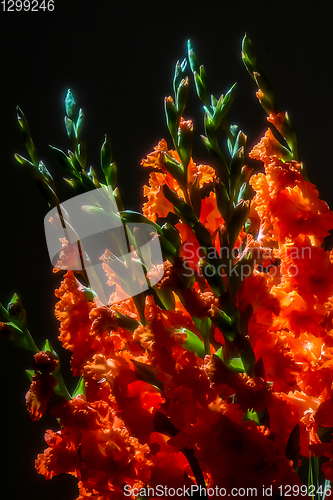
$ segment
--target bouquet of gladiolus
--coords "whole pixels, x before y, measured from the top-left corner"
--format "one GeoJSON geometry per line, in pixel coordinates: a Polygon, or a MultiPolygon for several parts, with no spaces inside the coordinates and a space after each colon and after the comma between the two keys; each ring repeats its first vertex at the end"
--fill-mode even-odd
{"type": "Polygon", "coordinates": [[[198,61],[189,41],[187,61],[177,62],[173,81],[174,97],[165,98],[165,113],[171,141],[162,139],[142,163],[150,172],[149,185],[144,186],[145,203],[141,213],[125,210],[117,186],[117,174],[108,136],[101,149],[101,168],[105,181],[100,183],[93,167],[86,169],[85,143],[81,138],[83,112],[77,108],[72,92],[67,92],[65,125],[73,149],[67,153],[53,147],[55,156],[71,177],[65,180],[76,190],[77,196],[61,204],[59,200],[52,175],[38,158],[25,117],[18,107],[18,120],[31,159],[16,155],[17,161],[32,171],[52,210],[46,217],[46,235],[54,271],[66,270],[58,290],[55,314],[60,323],[60,342],[72,353],[71,368],[74,376],[80,377],[74,394],[69,394],[61,374],[59,359],[48,339],[40,351],[27,330],[26,313],[16,294],[6,308],[1,306],[1,335],[34,353],[29,374],[31,385],[25,400],[32,419],[38,420],[47,412],[55,417],[55,429],[45,432],[46,449],[36,459],[36,471],[47,479],[64,472],[78,478],[79,500],[87,498],[101,500],[129,498],[208,497],[309,497],[323,499],[331,494],[330,483],[333,479],[333,395],[333,256],[325,247],[325,238],[333,227],[333,214],[305,173],[304,165],[298,162],[296,138],[287,113],[277,110],[271,86],[258,66],[250,40],[245,36],[242,49],[244,65],[258,86],[257,96],[268,116],[269,128],[258,144],[248,153],[246,135],[235,125],[228,124],[228,113],[234,97],[236,85],[218,99],[208,95],[205,69],[198,61]],[[190,72],[203,107],[205,135],[201,137],[210,155],[210,165],[197,165],[192,158],[193,122],[184,119],[190,72]]]}

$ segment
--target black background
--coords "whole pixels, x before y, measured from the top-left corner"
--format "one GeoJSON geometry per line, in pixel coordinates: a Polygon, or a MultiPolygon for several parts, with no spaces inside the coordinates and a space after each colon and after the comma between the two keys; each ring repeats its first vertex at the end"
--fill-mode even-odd
{"type": "MultiPolygon", "coordinates": [[[[45,242],[43,224],[48,207],[30,175],[12,158],[15,152],[26,154],[16,121],[15,107],[18,103],[27,117],[38,152],[57,182],[59,197],[64,200],[76,194],[61,181],[64,173],[51,154],[48,144],[67,150],[69,146],[63,122],[66,89],[71,88],[78,104],[85,112],[84,134],[88,148],[88,163],[98,169],[100,149],[105,132],[110,135],[119,172],[119,185],[125,207],[139,210],[143,201],[142,187],[149,174],[139,163],[163,136],[172,147],[164,119],[163,98],[171,94],[174,63],[186,55],[186,39],[191,38],[200,63],[205,64],[210,92],[217,97],[237,80],[239,89],[230,114],[231,121],[239,124],[249,138],[249,144],[254,146],[267,127],[266,116],[255,97],[255,86],[242,64],[240,53],[242,36],[247,32],[255,46],[259,62],[273,86],[281,109],[288,110],[299,140],[299,156],[306,164],[311,181],[316,184],[322,198],[333,207],[332,178],[332,93],[332,8],[325,2],[241,2],[237,1],[163,2],[116,2],[100,0],[55,0],[55,12],[3,12],[1,3],[1,136],[0,191],[1,230],[0,300],[6,305],[14,291],[21,297],[27,311],[28,326],[40,348],[46,337],[61,352],[57,338],[58,324],[54,317],[54,289],[59,286],[61,275],[52,273],[45,242]]],[[[76,480],[70,476],[58,477],[46,482],[34,469],[34,459],[45,447],[43,436],[47,428],[56,429],[56,424],[48,416],[37,423],[31,422],[25,407],[24,397],[29,385],[24,369],[30,368],[30,353],[0,343],[1,415],[0,446],[2,458],[0,490],[3,500],[21,498],[32,500],[53,499],[75,500],[76,496],[76,480]]],[[[191,78],[192,89],[184,116],[194,120],[196,139],[193,158],[198,162],[209,162],[209,158],[200,142],[203,126],[199,102],[195,97],[191,78]]],[[[74,389],[67,370],[68,356],[62,353],[61,358],[69,388],[74,389]]]]}

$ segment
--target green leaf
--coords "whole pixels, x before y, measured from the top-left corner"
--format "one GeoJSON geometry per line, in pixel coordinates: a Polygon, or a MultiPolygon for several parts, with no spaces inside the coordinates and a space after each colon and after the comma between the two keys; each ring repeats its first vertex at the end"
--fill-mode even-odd
{"type": "Polygon", "coordinates": [[[103,144],[101,148],[101,165],[105,178],[107,185],[111,185],[112,189],[115,189],[117,180],[117,170],[116,163],[112,162],[112,154],[111,143],[108,136],[105,134],[105,139],[103,144]]]}
{"type": "Polygon", "coordinates": [[[32,382],[33,377],[35,374],[34,370],[25,370],[26,373],[28,377],[30,382],[32,382]]]}
{"type": "Polygon", "coordinates": [[[186,341],[183,343],[183,347],[192,352],[197,356],[203,358],[205,357],[205,348],[203,343],[199,338],[199,337],[189,330],[184,328],[176,330],[174,330],[178,333],[186,333],[187,335],[186,341]]]}
{"type": "Polygon", "coordinates": [[[86,392],[85,381],[84,376],[82,375],[79,380],[75,389],[72,395],[72,398],[74,398],[80,395],[82,395],[86,396],[86,392]]]}
{"type": "Polygon", "coordinates": [[[243,373],[245,372],[245,368],[243,362],[241,358],[233,358],[229,360],[229,365],[234,368],[238,371],[243,373]]]}

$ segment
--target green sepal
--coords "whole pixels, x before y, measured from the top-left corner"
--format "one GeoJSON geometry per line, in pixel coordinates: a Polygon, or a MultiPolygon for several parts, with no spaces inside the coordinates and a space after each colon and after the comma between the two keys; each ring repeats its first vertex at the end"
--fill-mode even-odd
{"type": "Polygon", "coordinates": [[[172,225],[170,223],[166,222],[161,228],[164,236],[169,240],[176,249],[180,248],[181,244],[181,237],[178,230],[172,225]]]}
{"type": "Polygon", "coordinates": [[[216,151],[220,150],[219,149],[219,148],[216,131],[213,119],[207,111],[206,110],[204,117],[204,124],[205,130],[207,137],[209,140],[211,148],[212,148],[216,151]]]}
{"type": "Polygon", "coordinates": [[[252,43],[248,36],[245,33],[245,35],[242,42],[242,57],[244,64],[252,78],[254,79],[254,75],[253,74],[255,70],[256,64],[256,58],[252,43]]]}
{"type": "Polygon", "coordinates": [[[286,112],[285,114],[285,118],[281,126],[280,132],[283,136],[292,152],[292,159],[293,159],[297,160],[297,138],[295,133],[292,127],[288,113],[286,112]]]}
{"type": "Polygon", "coordinates": [[[97,295],[94,291],[93,289],[83,286],[79,288],[83,293],[86,298],[87,298],[89,302],[93,302],[95,297],[97,297],[97,295]]]}
{"type": "Polygon", "coordinates": [[[79,174],[82,170],[81,164],[79,162],[76,156],[72,151],[68,150],[68,156],[73,166],[75,171],[79,174]]]}
{"type": "Polygon", "coordinates": [[[275,101],[273,92],[272,88],[267,79],[265,75],[262,71],[259,72],[257,71],[254,72],[254,77],[257,84],[259,88],[263,93],[265,97],[265,99],[269,104],[270,108],[270,112],[274,110],[275,106],[274,105],[274,101],[275,101]]]}
{"type": "Polygon", "coordinates": [[[79,193],[76,194],[82,194],[86,191],[78,179],[73,179],[63,178],[66,183],[67,183],[74,189],[79,193]]]}
{"type": "Polygon", "coordinates": [[[204,65],[201,65],[199,69],[199,75],[203,86],[205,89],[207,84],[206,73],[204,65]]]}
{"type": "Polygon", "coordinates": [[[185,328],[181,328],[183,329],[175,329],[174,331],[177,333],[186,333],[187,337],[185,341],[182,345],[183,347],[189,351],[194,352],[195,355],[201,358],[204,358],[206,354],[204,345],[201,339],[195,334],[191,331],[185,328]]]}
{"type": "Polygon", "coordinates": [[[229,237],[229,244],[231,248],[233,248],[242,227],[245,223],[248,217],[250,209],[250,204],[249,200],[241,200],[236,206],[232,212],[227,224],[229,237]]]}
{"type": "Polygon", "coordinates": [[[235,96],[237,86],[236,82],[223,97],[223,95],[221,96],[214,113],[213,120],[215,128],[216,129],[220,126],[221,122],[225,117],[227,114],[230,108],[235,96]]]}
{"type": "Polygon", "coordinates": [[[178,183],[181,184],[184,182],[184,170],[182,164],[175,159],[170,154],[164,153],[163,158],[163,164],[165,168],[178,183]]]}
{"type": "Polygon", "coordinates": [[[22,329],[16,324],[12,321],[5,323],[13,335],[13,338],[9,340],[16,346],[36,353],[38,350],[26,329],[22,329]]]}
{"type": "Polygon", "coordinates": [[[190,38],[187,43],[188,53],[188,57],[190,65],[191,70],[193,73],[195,72],[199,73],[200,70],[199,65],[196,54],[194,53],[192,44],[190,38]]]}
{"type": "Polygon", "coordinates": [[[86,389],[85,380],[83,375],[80,376],[82,377],[80,377],[76,387],[72,395],[72,398],[74,398],[80,395],[82,395],[86,396],[86,389]]]}
{"type": "Polygon", "coordinates": [[[71,142],[75,142],[76,141],[76,137],[75,128],[73,121],[67,116],[65,116],[64,119],[66,130],[68,136],[71,142]]]}
{"type": "Polygon", "coordinates": [[[235,339],[236,333],[232,319],[223,311],[216,307],[217,306],[212,306],[211,318],[213,322],[222,332],[225,337],[231,341],[235,339]]]}
{"type": "Polygon", "coordinates": [[[97,178],[97,176],[95,170],[91,165],[87,174],[90,179],[91,179],[94,184],[95,188],[100,188],[101,186],[97,178]]]}
{"type": "Polygon", "coordinates": [[[250,420],[254,421],[257,425],[260,425],[260,421],[257,412],[251,409],[248,409],[244,415],[243,421],[244,420],[250,420]]]}
{"type": "Polygon", "coordinates": [[[227,220],[230,206],[229,208],[230,201],[228,193],[225,185],[219,178],[215,183],[215,187],[216,201],[218,209],[221,215],[224,219],[225,220],[227,220]]]}
{"type": "Polygon", "coordinates": [[[210,142],[210,140],[206,137],[202,135],[201,136],[201,137],[206,147],[215,163],[217,164],[220,169],[220,177],[223,177],[223,181],[227,183],[228,181],[229,171],[229,167],[222,152],[221,151],[217,145],[217,149],[214,149],[210,142]]]}
{"type": "Polygon", "coordinates": [[[76,122],[78,118],[78,113],[74,97],[70,89],[69,90],[68,88],[67,93],[65,100],[65,108],[67,116],[74,122],[76,122]]]}
{"type": "Polygon", "coordinates": [[[193,128],[193,124],[190,128],[184,127],[178,127],[178,152],[183,166],[185,171],[186,171],[191,158],[192,152],[193,128]]]}
{"type": "Polygon", "coordinates": [[[131,361],[134,366],[134,373],[137,379],[147,383],[155,387],[160,390],[164,389],[163,388],[163,383],[157,379],[156,374],[156,368],[150,365],[132,359],[131,361]]]}
{"type": "Polygon", "coordinates": [[[201,197],[201,192],[199,186],[199,178],[197,175],[195,179],[190,188],[190,199],[195,215],[199,218],[200,218],[201,210],[201,206],[202,202],[201,197]]]}
{"type": "MultiPolygon", "coordinates": [[[[46,339],[42,348],[41,351],[46,351],[51,352],[54,357],[58,360],[59,360],[59,356],[58,355],[51,345],[48,339],[46,339]]],[[[58,371],[57,367],[55,371],[58,371]]],[[[58,366],[59,368],[59,365],[58,366]]]]}
{"type": "Polygon", "coordinates": [[[147,218],[142,214],[141,213],[130,210],[125,210],[127,211],[119,211],[119,215],[123,223],[143,223],[152,225],[156,230],[159,234],[163,234],[162,231],[161,227],[156,223],[147,218]]]}
{"type": "Polygon", "coordinates": [[[187,76],[185,79],[181,80],[181,81],[177,89],[176,96],[176,102],[178,117],[179,118],[181,117],[184,111],[186,104],[188,96],[189,80],[187,76]]]}
{"type": "Polygon", "coordinates": [[[95,188],[95,186],[93,182],[88,175],[88,174],[86,171],[82,170],[78,177],[80,180],[82,184],[88,191],[96,189],[95,188]]]}
{"type": "Polygon", "coordinates": [[[230,134],[228,134],[227,144],[230,155],[232,157],[238,148],[234,149],[236,139],[240,129],[239,129],[238,125],[232,124],[234,125],[230,125],[229,130],[230,130],[230,134]]]}
{"type": "Polygon", "coordinates": [[[215,356],[222,360],[223,362],[224,360],[224,354],[222,346],[221,347],[220,346],[216,352],[215,352],[214,356],[215,356]]]}
{"type": "Polygon", "coordinates": [[[222,287],[221,286],[221,280],[216,271],[215,267],[210,262],[204,261],[202,259],[200,266],[201,271],[204,277],[212,290],[216,297],[220,297],[224,291],[222,287]]]}
{"type": "Polygon", "coordinates": [[[181,82],[184,78],[187,65],[187,60],[185,59],[184,58],[181,64],[180,61],[177,61],[175,68],[174,78],[173,82],[173,86],[175,95],[177,95],[177,91],[179,86],[181,82]]]}
{"type": "Polygon", "coordinates": [[[135,329],[139,326],[139,322],[135,319],[121,313],[116,309],[115,309],[117,320],[118,326],[133,333],[135,329]]]}
{"type": "Polygon", "coordinates": [[[245,368],[243,362],[241,358],[231,358],[228,362],[229,365],[233,368],[237,370],[238,372],[243,373],[245,372],[245,368]]]}
{"type": "Polygon", "coordinates": [[[298,466],[300,455],[300,427],[298,423],[297,423],[292,430],[290,434],[287,442],[285,454],[288,460],[291,460],[293,463],[293,467],[295,470],[298,466]]]}
{"type": "Polygon", "coordinates": [[[38,175],[36,167],[33,163],[28,160],[20,155],[20,154],[15,153],[14,156],[14,157],[18,163],[19,163],[23,166],[29,169],[29,170],[33,175],[36,178],[38,178],[38,175]]]}
{"type": "Polygon", "coordinates": [[[245,150],[245,148],[247,141],[247,137],[238,127],[235,129],[235,133],[237,129],[237,132],[238,132],[235,138],[235,140],[231,154],[232,157],[236,154],[239,149],[243,147],[245,150]]]}
{"type": "Polygon", "coordinates": [[[86,164],[87,158],[86,145],[85,141],[81,141],[77,146],[77,157],[82,169],[84,169],[86,164]]]}
{"type": "Polygon", "coordinates": [[[108,136],[105,134],[105,139],[103,144],[101,148],[101,164],[102,170],[104,174],[107,185],[111,185],[112,189],[115,189],[117,180],[117,169],[116,165],[112,160],[112,153],[111,144],[108,136]]]}
{"type": "Polygon", "coordinates": [[[244,336],[243,338],[244,340],[244,344],[241,350],[240,351],[240,355],[245,369],[247,374],[251,377],[253,378],[254,376],[254,371],[256,363],[256,358],[253,349],[249,340],[249,338],[244,336]]]}
{"type": "Polygon", "coordinates": [[[157,295],[163,306],[166,310],[174,310],[175,308],[175,299],[173,294],[171,288],[165,287],[158,289],[157,287],[153,287],[157,295]]]}
{"type": "Polygon", "coordinates": [[[174,260],[178,255],[179,257],[179,252],[169,240],[169,239],[165,237],[166,236],[160,234],[159,236],[159,240],[164,258],[170,261],[170,262],[174,262],[174,260]]]}
{"type": "Polygon", "coordinates": [[[7,306],[7,310],[8,316],[6,314],[6,318],[10,319],[12,321],[16,324],[23,327],[25,325],[26,321],[26,312],[24,308],[21,300],[15,292],[12,297],[7,306]]]}
{"type": "Polygon", "coordinates": [[[72,174],[77,175],[76,169],[74,167],[69,157],[67,157],[65,153],[61,150],[52,146],[49,147],[51,148],[53,153],[63,168],[72,174]]]}
{"type": "Polygon", "coordinates": [[[245,279],[251,276],[254,268],[254,260],[250,252],[246,253],[248,254],[242,256],[236,263],[233,268],[229,277],[229,286],[230,292],[235,298],[241,286],[245,279]]]}
{"type": "Polygon", "coordinates": [[[124,206],[121,199],[120,192],[118,187],[117,187],[113,190],[113,193],[116,203],[119,213],[121,211],[124,211],[124,206]]]}
{"type": "Polygon", "coordinates": [[[21,109],[17,106],[16,108],[17,114],[17,119],[22,133],[26,148],[28,152],[33,164],[37,167],[38,163],[38,158],[37,151],[34,145],[33,141],[31,137],[29,128],[28,123],[21,109]]]}
{"type": "Polygon", "coordinates": [[[81,131],[82,131],[84,116],[83,110],[80,107],[79,112],[79,114],[76,122],[75,129],[75,134],[77,139],[78,139],[81,131]]]}
{"type": "Polygon", "coordinates": [[[192,228],[195,235],[200,245],[204,247],[211,247],[212,245],[212,238],[210,233],[208,229],[199,221],[197,221],[193,226],[192,228]]]}
{"type": "Polygon", "coordinates": [[[230,196],[233,201],[235,194],[235,190],[238,184],[239,179],[241,174],[242,168],[244,165],[244,148],[242,145],[236,152],[232,158],[230,164],[230,196]]]}
{"type": "Polygon", "coordinates": [[[19,106],[16,106],[17,119],[21,130],[24,135],[24,137],[29,137],[30,135],[30,131],[28,123],[23,112],[20,108],[19,106]]]}
{"type": "Polygon", "coordinates": [[[55,195],[56,186],[53,178],[49,171],[43,162],[44,161],[39,161],[38,168],[38,170],[47,184],[51,187],[55,195]]]}
{"type": "Polygon", "coordinates": [[[265,95],[264,93],[260,98],[259,96],[259,101],[262,107],[268,115],[272,113],[275,109],[265,95]]]}
{"type": "Polygon", "coordinates": [[[163,188],[163,194],[168,201],[173,204],[176,214],[187,224],[192,226],[198,222],[198,219],[194,213],[192,208],[181,198],[177,196],[177,194],[166,185],[164,183],[163,188]]]}
{"type": "Polygon", "coordinates": [[[212,321],[207,315],[201,322],[199,329],[199,330],[204,341],[205,350],[205,354],[207,355],[211,355],[210,337],[211,331],[212,321]]]}
{"type": "Polygon", "coordinates": [[[179,122],[179,119],[177,110],[176,106],[171,98],[169,97],[170,98],[165,98],[164,104],[165,106],[165,110],[167,125],[171,136],[174,142],[175,146],[177,145],[177,134],[179,122]]]}
{"type": "Polygon", "coordinates": [[[193,73],[195,85],[198,96],[202,102],[206,103],[208,102],[208,98],[206,89],[198,73],[196,71],[193,73]]]}
{"type": "Polygon", "coordinates": [[[33,370],[25,370],[25,372],[27,375],[31,384],[32,381],[33,379],[34,374],[35,376],[35,371],[33,370]]]}

